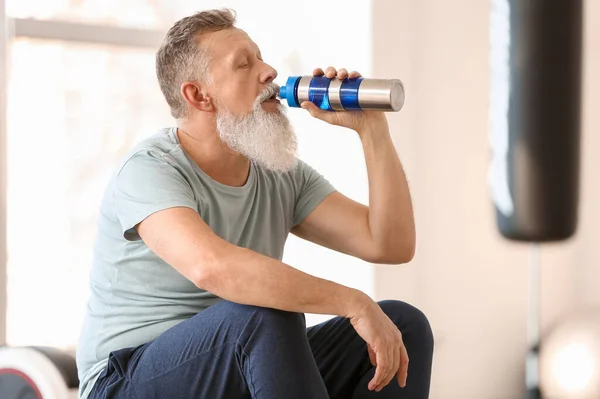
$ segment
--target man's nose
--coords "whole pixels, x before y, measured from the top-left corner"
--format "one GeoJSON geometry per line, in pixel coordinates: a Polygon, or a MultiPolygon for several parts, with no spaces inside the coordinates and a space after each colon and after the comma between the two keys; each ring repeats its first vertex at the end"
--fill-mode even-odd
{"type": "Polygon", "coordinates": [[[276,79],[276,78],[278,74],[276,70],[274,68],[267,64],[265,64],[265,71],[262,73],[261,78],[261,83],[265,83],[263,84],[269,83],[276,79]]]}

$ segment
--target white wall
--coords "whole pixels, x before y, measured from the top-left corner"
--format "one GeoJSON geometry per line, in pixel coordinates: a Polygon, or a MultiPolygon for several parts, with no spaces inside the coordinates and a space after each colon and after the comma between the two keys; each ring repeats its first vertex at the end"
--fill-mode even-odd
{"type": "MultiPolygon", "coordinates": [[[[5,89],[7,80],[7,46],[5,34],[0,33],[0,345],[6,344],[6,308],[7,304],[6,283],[6,262],[7,258],[6,243],[6,93],[5,89]]],[[[0,0],[0,32],[6,32],[5,15],[5,0],[0,0]]]]}
{"type": "MultiPolygon", "coordinates": [[[[398,268],[375,267],[376,298],[398,298],[414,303],[429,315],[436,338],[436,346],[431,398],[440,399],[470,398],[487,399],[520,398],[524,384],[524,356],[526,349],[527,276],[528,246],[507,242],[497,234],[487,182],[489,159],[489,23],[490,1],[460,0],[449,2],[442,0],[380,0],[373,2],[373,74],[397,77],[405,81],[407,93],[405,109],[390,119],[397,148],[404,162],[412,188],[417,222],[418,246],[414,261],[410,265],[398,268]]],[[[600,116],[591,109],[600,102],[600,58],[597,50],[600,46],[600,3],[587,0],[587,15],[583,142],[581,221],[578,235],[570,242],[545,246],[542,250],[542,329],[547,332],[551,324],[578,307],[600,303],[597,281],[600,276],[600,256],[594,249],[596,227],[600,221],[600,211],[596,208],[600,195],[596,172],[600,166],[593,156],[600,147],[597,131],[600,126],[600,116]]]]}
{"type": "Polygon", "coordinates": [[[600,169],[598,154],[600,147],[600,114],[598,110],[600,103],[600,2],[593,0],[587,0],[585,4],[586,8],[584,50],[585,48],[583,107],[582,175],[581,206],[582,210],[579,227],[579,235],[577,240],[574,244],[572,262],[576,265],[574,282],[578,288],[575,292],[575,300],[579,307],[587,306],[600,305],[600,291],[597,286],[600,279],[600,254],[598,250],[598,226],[600,222],[600,182],[598,178],[600,169]]]}

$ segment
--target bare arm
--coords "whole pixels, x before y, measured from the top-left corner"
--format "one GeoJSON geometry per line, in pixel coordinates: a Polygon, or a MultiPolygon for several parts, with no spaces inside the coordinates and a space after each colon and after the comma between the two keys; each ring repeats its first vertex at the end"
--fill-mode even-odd
{"type": "MultiPolygon", "coordinates": [[[[299,225],[292,232],[305,239],[338,251],[375,263],[389,263],[396,264],[409,262],[413,258],[415,250],[415,227],[411,197],[405,174],[391,138],[385,113],[372,111],[356,112],[332,112],[324,111],[306,101],[303,106],[315,117],[331,124],[345,127],[355,130],[361,139],[367,167],[369,186],[369,207],[350,199],[339,193],[334,193],[327,198],[299,225]]],[[[325,74],[330,78],[336,77],[336,71],[330,67],[325,74]]],[[[337,74],[341,80],[348,75],[344,69],[340,69],[337,74]]],[[[318,75],[324,73],[320,68],[313,72],[318,75]]],[[[349,75],[355,77],[360,75],[355,72],[349,75]]]]}
{"type": "Polygon", "coordinates": [[[377,244],[373,239],[369,223],[369,208],[347,197],[339,192],[334,192],[326,198],[298,225],[291,232],[299,237],[333,250],[353,256],[372,263],[383,263],[383,251],[379,250],[377,244]]]}
{"type": "Polygon", "coordinates": [[[280,261],[247,249],[235,246],[217,236],[195,211],[181,207],[163,210],[148,217],[137,226],[138,233],[147,246],[156,254],[197,286],[227,300],[238,303],[296,312],[326,314],[348,317],[354,309],[372,301],[360,291],[304,273],[280,261]]]}
{"type": "Polygon", "coordinates": [[[410,261],[414,255],[415,247],[415,228],[412,203],[408,185],[404,171],[393,144],[386,119],[384,115],[379,115],[383,117],[378,122],[368,126],[358,132],[362,142],[368,171],[369,189],[369,225],[373,240],[384,255],[384,259],[395,260],[401,263],[410,261]]]}

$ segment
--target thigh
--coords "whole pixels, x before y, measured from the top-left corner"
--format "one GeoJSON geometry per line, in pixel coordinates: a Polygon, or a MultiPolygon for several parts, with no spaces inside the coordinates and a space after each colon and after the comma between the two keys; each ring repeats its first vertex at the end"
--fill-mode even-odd
{"type": "Polygon", "coordinates": [[[94,388],[96,398],[116,399],[125,398],[131,399],[174,398],[250,398],[249,391],[240,366],[243,362],[240,357],[244,356],[239,337],[244,333],[244,328],[252,316],[253,308],[225,301],[221,301],[187,320],[171,328],[154,340],[140,347],[123,349],[111,353],[107,369],[94,388]]]}

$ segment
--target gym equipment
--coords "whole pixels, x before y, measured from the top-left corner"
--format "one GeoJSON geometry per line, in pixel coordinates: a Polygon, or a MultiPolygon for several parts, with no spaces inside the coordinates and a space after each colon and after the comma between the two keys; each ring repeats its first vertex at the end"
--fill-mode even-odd
{"type": "Polygon", "coordinates": [[[322,109],[332,111],[373,110],[396,112],[402,108],[405,94],[403,86],[400,80],[394,79],[346,78],[342,80],[337,78],[330,79],[324,76],[290,76],[287,80],[285,85],[280,88],[280,98],[286,100],[289,107],[298,107],[305,101],[312,102],[322,109]]]}
{"type": "Polygon", "coordinates": [[[75,360],[73,356],[55,348],[45,347],[0,347],[0,399],[76,399],[78,395],[78,389],[79,383],[75,360]]]}
{"type": "Polygon", "coordinates": [[[507,239],[532,243],[532,255],[529,268],[528,351],[526,361],[526,399],[537,399],[543,397],[539,383],[539,353],[541,348],[539,327],[540,242],[558,241],[570,238],[576,232],[579,192],[582,19],[583,13],[582,0],[534,0],[530,1],[508,0],[493,0],[490,25],[491,51],[491,121],[492,157],[490,180],[498,230],[507,239]]]}
{"type": "Polygon", "coordinates": [[[582,0],[558,1],[554,0],[540,1],[494,0],[491,22],[491,92],[492,167],[491,181],[498,228],[504,237],[515,240],[533,242],[557,241],[570,238],[576,229],[579,192],[582,17],[582,0]]]}

